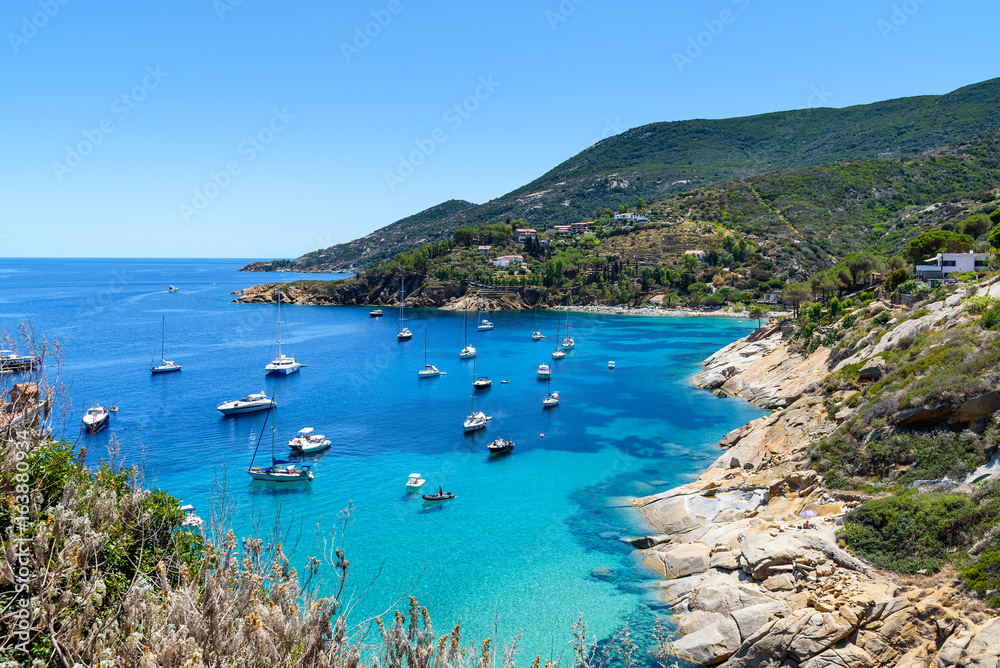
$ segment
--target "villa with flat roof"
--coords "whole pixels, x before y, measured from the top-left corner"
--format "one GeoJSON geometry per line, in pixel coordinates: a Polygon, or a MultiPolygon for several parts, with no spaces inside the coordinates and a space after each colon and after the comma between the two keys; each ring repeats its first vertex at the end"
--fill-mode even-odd
{"type": "Polygon", "coordinates": [[[958,274],[983,271],[988,270],[991,254],[969,252],[967,253],[940,253],[933,257],[925,260],[923,264],[916,265],[916,278],[923,280],[929,280],[942,279],[951,274],[958,274]]]}

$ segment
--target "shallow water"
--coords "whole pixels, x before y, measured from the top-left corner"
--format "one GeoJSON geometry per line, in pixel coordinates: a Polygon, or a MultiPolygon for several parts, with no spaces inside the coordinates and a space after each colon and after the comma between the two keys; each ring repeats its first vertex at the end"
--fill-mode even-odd
{"type": "MultiPolygon", "coordinates": [[[[124,457],[145,464],[148,480],[209,516],[217,477],[227,480],[237,533],[269,532],[278,516],[292,564],[301,572],[308,556],[322,553],[322,535],[335,530],[342,509],[354,507],[346,539],[356,622],[384,611],[402,595],[411,594],[428,606],[440,635],[460,619],[464,638],[494,636],[509,637],[520,630],[525,654],[557,655],[565,650],[571,624],[582,612],[593,634],[605,639],[626,621],[645,629],[657,604],[649,577],[620,538],[649,531],[620,497],[650,494],[692,479],[719,454],[715,444],[723,434],[763,413],[748,404],[690,388],[686,382],[703,358],[752,329],[752,323],[726,318],[650,318],[571,314],[575,347],[564,360],[551,361],[557,325],[565,329],[566,313],[491,313],[496,329],[481,333],[470,326],[467,337],[479,350],[475,372],[493,378],[493,388],[476,394],[475,406],[494,418],[484,432],[464,436],[461,424],[469,409],[473,362],[457,358],[463,343],[463,314],[424,309],[405,313],[415,338],[397,343],[397,311],[386,307],[383,319],[372,319],[363,307],[282,307],[284,351],[309,366],[291,377],[265,380],[263,366],[275,356],[276,306],[231,304],[231,291],[275,279],[275,275],[239,274],[236,260],[0,260],[0,327],[10,330],[27,318],[38,332],[61,341],[65,359],[62,375],[72,398],[64,436],[76,440],[81,412],[94,401],[120,406],[109,429],[84,441],[90,462],[106,456],[109,435],[119,436],[124,457]],[[262,389],[276,393],[276,453],[288,456],[287,442],[300,427],[311,426],[334,441],[330,451],[312,456],[316,478],[311,484],[252,483],[244,472],[262,428],[264,413],[224,418],[215,405],[262,389]],[[404,482],[411,471],[456,494],[455,500],[434,506],[404,492],[404,482]],[[151,376],[147,367],[159,354],[161,317],[166,316],[166,357],[184,365],[180,373],[151,376]],[[534,374],[540,362],[553,365],[552,389],[561,392],[561,405],[544,411],[541,405],[547,387],[534,374]],[[499,435],[516,440],[513,454],[490,460],[484,446],[499,435]],[[428,362],[447,372],[442,378],[419,379],[426,330],[428,362]],[[532,342],[535,323],[549,338],[532,342]]],[[[266,430],[257,461],[270,455],[271,432],[266,430]]],[[[334,571],[325,566],[323,592],[330,593],[334,571]]],[[[281,280],[319,277],[282,275],[281,280]]]]}

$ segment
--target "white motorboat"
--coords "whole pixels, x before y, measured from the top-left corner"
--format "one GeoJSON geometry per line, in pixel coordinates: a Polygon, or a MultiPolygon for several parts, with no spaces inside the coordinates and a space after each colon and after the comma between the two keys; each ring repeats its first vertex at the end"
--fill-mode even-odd
{"type": "Polygon", "coordinates": [[[309,426],[300,430],[296,436],[287,443],[292,450],[303,453],[310,453],[325,450],[331,446],[331,441],[322,435],[313,433],[314,429],[309,426]]]}
{"type": "Polygon", "coordinates": [[[169,286],[168,287],[168,292],[177,292],[178,290],[177,286],[171,285],[169,286]]]}
{"type": "Polygon", "coordinates": [[[92,433],[100,430],[107,426],[109,422],[109,412],[107,408],[103,406],[95,406],[89,408],[83,416],[82,420],[84,427],[87,432],[92,433]]]}
{"type": "Polygon", "coordinates": [[[416,491],[425,484],[426,480],[422,478],[419,473],[411,473],[407,481],[405,486],[408,491],[416,491]]]}
{"type": "Polygon", "coordinates": [[[492,380],[486,376],[482,376],[473,381],[473,387],[477,390],[485,389],[492,386],[492,380]]]}
{"type": "Polygon", "coordinates": [[[547,380],[551,375],[551,370],[548,364],[540,364],[538,367],[536,372],[540,380],[547,380]]]}
{"type": "MultiPolygon", "coordinates": [[[[469,414],[464,421],[464,431],[467,433],[483,429],[486,427],[491,418],[481,411],[476,413],[475,406],[475,394],[476,388],[474,379],[473,386],[470,395],[470,410],[469,414]]],[[[472,378],[476,378],[474,363],[472,378]]]]}
{"type": "Polygon", "coordinates": [[[608,364],[608,368],[611,370],[615,369],[615,362],[613,361],[609,361],[608,364]]]}
{"type": "Polygon", "coordinates": [[[251,394],[240,399],[223,403],[216,408],[225,415],[248,413],[272,408],[277,406],[275,402],[267,397],[266,392],[262,391],[261,393],[251,394]]]}
{"type": "MultiPolygon", "coordinates": [[[[275,435],[276,429],[272,421],[272,447],[271,466],[259,467],[252,466],[257,453],[256,448],[247,472],[254,480],[270,482],[312,482],[313,476],[310,463],[304,463],[275,459],[275,435]]],[[[261,438],[268,419],[271,413],[270,408],[262,427],[261,438]]],[[[259,448],[260,436],[256,442],[259,448]]]]}
{"type": "Polygon", "coordinates": [[[283,354],[281,350],[281,326],[280,313],[281,293],[279,288],[277,296],[277,348],[278,356],[270,363],[265,366],[265,375],[282,375],[286,376],[298,372],[302,364],[297,362],[293,357],[289,357],[283,354]]]}
{"type": "Polygon", "coordinates": [[[164,360],[164,353],[165,315],[161,322],[161,361],[160,365],[155,365],[150,367],[151,374],[157,374],[178,371],[182,369],[181,365],[173,361],[164,360]]]}
{"type": "Polygon", "coordinates": [[[374,318],[378,318],[383,316],[383,311],[380,309],[374,309],[376,310],[369,311],[369,316],[374,318]]]}
{"type": "Polygon", "coordinates": [[[427,364],[427,333],[425,328],[424,347],[424,368],[418,371],[418,378],[428,378],[440,376],[446,374],[433,365],[427,364]]]}
{"type": "Polygon", "coordinates": [[[190,504],[180,506],[180,510],[184,512],[184,516],[180,526],[185,527],[190,527],[197,528],[203,525],[203,519],[198,516],[195,511],[195,507],[190,504]]]}
{"type": "Polygon", "coordinates": [[[464,346],[461,351],[459,356],[463,359],[475,358],[477,353],[476,348],[468,344],[467,337],[467,319],[468,311],[465,309],[464,318],[464,346]]]}
{"type": "Polygon", "coordinates": [[[397,340],[401,342],[402,341],[410,340],[413,335],[410,329],[403,326],[404,318],[404,303],[405,297],[404,284],[404,280],[401,276],[401,291],[398,323],[399,327],[397,335],[397,340]]]}
{"type": "Polygon", "coordinates": [[[25,355],[18,355],[14,352],[10,350],[0,350],[0,373],[5,372],[17,372],[33,370],[36,364],[40,363],[40,358],[38,359],[25,355]]]}

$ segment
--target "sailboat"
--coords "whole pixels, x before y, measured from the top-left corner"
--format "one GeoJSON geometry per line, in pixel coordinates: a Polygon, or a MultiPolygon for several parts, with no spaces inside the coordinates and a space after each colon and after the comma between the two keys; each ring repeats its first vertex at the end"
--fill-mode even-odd
{"type": "Polygon", "coordinates": [[[460,353],[460,358],[467,359],[476,357],[476,349],[468,344],[467,337],[467,319],[468,309],[465,309],[464,314],[464,346],[460,353]]]}
{"type": "Polygon", "coordinates": [[[537,317],[537,307],[533,308],[535,324],[534,330],[532,334],[532,340],[537,341],[546,337],[538,330],[537,317]]]}
{"type": "MultiPolygon", "coordinates": [[[[486,427],[491,418],[481,411],[477,413],[475,410],[475,389],[474,385],[470,395],[470,404],[471,408],[470,413],[466,418],[464,422],[464,431],[467,433],[483,429],[486,427]]],[[[472,377],[475,379],[475,364],[474,364],[472,377]]]]}
{"type": "Polygon", "coordinates": [[[181,370],[181,365],[173,361],[164,360],[164,345],[165,323],[165,317],[164,315],[161,325],[161,364],[157,366],[151,366],[150,370],[152,374],[156,374],[177,371],[181,370]]]}
{"type": "Polygon", "coordinates": [[[482,288],[480,298],[480,308],[478,317],[480,321],[477,327],[477,331],[487,331],[491,330],[495,327],[492,322],[483,316],[484,308],[485,304],[483,295],[484,291],[482,288]]]}
{"type": "Polygon", "coordinates": [[[570,293],[569,302],[567,309],[567,317],[566,336],[562,342],[562,347],[565,349],[570,349],[575,347],[575,342],[570,333],[570,310],[572,306],[572,296],[570,293]]]}
{"type": "Polygon", "coordinates": [[[274,482],[293,482],[312,481],[313,477],[310,463],[306,463],[280,460],[275,459],[275,429],[272,420],[272,445],[271,466],[257,467],[253,466],[254,460],[269,417],[274,409],[269,407],[250,465],[246,472],[255,480],[274,482]]]}
{"type": "Polygon", "coordinates": [[[404,300],[405,296],[404,285],[405,278],[401,277],[401,292],[399,314],[399,329],[397,335],[397,340],[400,341],[410,340],[412,337],[412,333],[410,329],[403,326],[404,317],[403,316],[404,300]]]}
{"type": "Polygon", "coordinates": [[[427,378],[439,376],[445,373],[441,371],[436,367],[427,363],[427,331],[425,327],[424,348],[424,368],[417,372],[419,378],[427,378]]]}
{"type": "Polygon", "coordinates": [[[550,376],[546,379],[547,385],[547,394],[543,401],[543,409],[553,407],[559,405],[559,392],[551,392],[551,378],[550,376]]]}
{"type": "Polygon", "coordinates": [[[278,357],[265,366],[265,375],[289,375],[298,372],[302,364],[298,363],[294,358],[285,356],[281,351],[281,328],[280,311],[281,293],[279,288],[277,294],[277,343],[278,357]]]}
{"type": "Polygon", "coordinates": [[[559,348],[559,329],[557,325],[557,332],[555,340],[556,341],[554,353],[553,351],[552,356],[553,359],[562,359],[566,357],[565,351],[559,348]]]}

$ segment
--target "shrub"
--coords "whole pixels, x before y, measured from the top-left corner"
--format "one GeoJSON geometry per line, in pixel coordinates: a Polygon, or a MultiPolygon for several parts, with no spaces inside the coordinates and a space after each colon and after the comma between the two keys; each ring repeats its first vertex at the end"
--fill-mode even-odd
{"type": "Polygon", "coordinates": [[[907,294],[917,296],[921,296],[930,293],[931,289],[927,284],[915,279],[909,279],[900,285],[898,289],[901,294],[907,294]]]}
{"type": "Polygon", "coordinates": [[[980,319],[978,323],[983,329],[992,330],[996,330],[1000,325],[1000,304],[994,304],[980,319]]]}
{"type": "Polygon", "coordinates": [[[902,573],[915,573],[921,570],[937,572],[947,556],[949,548],[967,542],[969,530],[979,522],[981,513],[977,505],[964,496],[956,494],[922,494],[910,492],[899,495],[873,500],[851,512],[844,528],[837,534],[855,553],[881,568],[902,573]]]}
{"type": "Polygon", "coordinates": [[[985,312],[993,306],[996,300],[988,295],[976,295],[966,299],[963,304],[963,311],[975,314],[980,314],[985,312]]]}
{"type": "Polygon", "coordinates": [[[967,589],[976,592],[981,598],[985,598],[991,607],[1000,607],[1000,579],[1000,549],[992,548],[983,552],[975,563],[961,572],[960,576],[965,582],[967,589]],[[993,593],[987,597],[988,591],[993,593]]]}
{"type": "Polygon", "coordinates": [[[882,326],[888,323],[892,316],[888,311],[884,311],[878,315],[871,321],[874,326],[882,326]]]}
{"type": "Polygon", "coordinates": [[[908,280],[909,280],[909,273],[904,269],[897,269],[889,275],[885,283],[885,287],[888,292],[894,292],[897,288],[908,280]]]}

